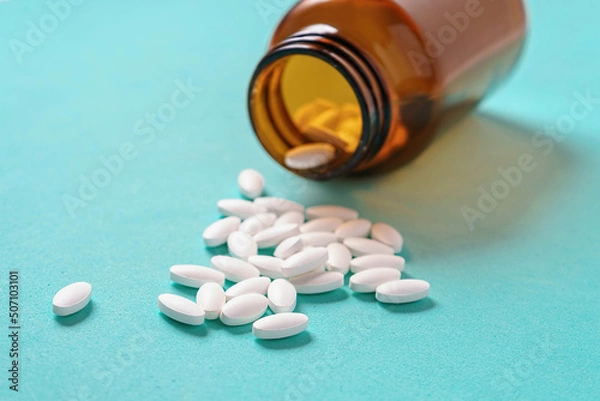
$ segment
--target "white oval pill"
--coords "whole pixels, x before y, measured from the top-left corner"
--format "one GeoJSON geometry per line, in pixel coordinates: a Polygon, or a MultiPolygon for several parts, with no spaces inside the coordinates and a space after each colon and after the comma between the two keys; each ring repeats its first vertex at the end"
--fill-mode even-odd
{"type": "Polygon", "coordinates": [[[376,299],[383,303],[389,303],[396,304],[414,302],[422,299],[428,296],[430,287],[429,283],[423,280],[409,279],[386,282],[377,287],[376,294],[376,299]]]}
{"type": "Polygon", "coordinates": [[[343,244],[348,247],[351,252],[353,256],[357,257],[372,254],[384,254],[393,255],[395,251],[390,247],[377,241],[371,239],[363,238],[352,237],[344,239],[343,244]]]}
{"type": "Polygon", "coordinates": [[[324,266],[328,259],[328,253],[326,248],[322,247],[310,248],[291,256],[282,263],[281,267],[284,277],[292,277],[304,274],[312,271],[320,267],[324,266]]]}
{"type": "Polygon", "coordinates": [[[375,292],[378,286],[389,281],[398,280],[401,274],[397,269],[391,268],[373,268],[355,274],[351,276],[349,286],[354,292],[365,293],[375,292]]]}
{"type": "Polygon", "coordinates": [[[84,282],[75,282],[60,289],[53,298],[52,305],[53,313],[59,316],[67,316],[75,313],[83,309],[90,302],[92,288],[91,284],[84,282]]]}
{"type": "Polygon", "coordinates": [[[259,294],[252,293],[236,297],[227,302],[223,307],[220,314],[220,319],[225,325],[232,326],[236,326],[251,323],[263,316],[266,311],[268,305],[268,301],[266,297],[259,294]]]}
{"type": "Polygon", "coordinates": [[[221,272],[207,267],[187,264],[183,264],[181,265],[173,265],[170,269],[170,279],[175,282],[182,285],[194,288],[199,288],[206,283],[210,282],[214,282],[223,287],[225,280],[225,275],[221,272]]]}
{"type": "Polygon", "coordinates": [[[393,248],[395,254],[401,251],[403,246],[403,237],[396,229],[389,225],[384,223],[375,223],[371,229],[371,238],[387,245],[393,248]]]}
{"type": "Polygon", "coordinates": [[[350,265],[352,273],[356,273],[373,268],[384,267],[394,268],[400,271],[403,271],[405,266],[405,260],[403,257],[395,255],[377,254],[372,254],[355,258],[351,261],[350,265]]]}
{"type": "Polygon", "coordinates": [[[301,313],[282,313],[264,317],[258,320],[253,323],[252,331],[255,336],[260,339],[280,339],[290,337],[298,334],[306,330],[308,326],[308,317],[301,313]]]}
{"type": "Polygon", "coordinates": [[[259,232],[263,230],[272,226],[277,218],[277,216],[273,213],[261,213],[250,217],[244,220],[239,226],[239,231],[245,232],[253,236],[259,232]]]}
{"type": "Polygon", "coordinates": [[[292,278],[289,280],[295,287],[298,294],[319,294],[335,290],[343,286],[344,282],[344,275],[339,272],[314,272],[292,278]]]}
{"type": "Polygon", "coordinates": [[[328,261],[326,262],[326,266],[329,271],[337,271],[343,274],[347,274],[349,270],[352,257],[350,252],[347,247],[342,244],[336,242],[328,245],[327,247],[328,255],[328,261]]]}
{"type": "Polygon", "coordinates": [[[336,149],[333,145],[326,143],[312,143],[308,144],[297,146],[286,152],[284,162],[287,167],[300,170],[316,168],[326,165],[335,159],[336,149]]]}
{"type": "Polygon", "coordinates": [[[190,300],[174,294],[161,294],[158,298],[158,307],[161,312],[170,318],[184,324],[193,325],[201,325],[204,321],[205,313],[201,306],[190,300]]]}
{"type": "Polygon", "coordinates": [[[257,171],[253,169],[245,169],[240,172],[238,176],[238,185],[241,193],[246,197],[250,199],[253,199],[262,195],[265,183],[263,176],[257,171]]]}
{"type": "Polygon", "coordinates": [[[229,235],[227,242],[228,249],[230,254],[235,257],[246,261],[249,256],[257,255],[258,248],[256,243],[251,235],[247,233],[239,231],[235,231],[229,235]]]}
{"type": "Polygon", "coordinates": [[[370,221],[365,219],[354,219],[345,222],[335,229],[335,234],[338,239],[343,239],[353,237],[368,237],[372,225],[370,221]]]}
{"type": "Polygon", "coordinates": [[[271,280],[267,277],[254,277],[239,282],[228,289],[225,293],[227,301],[238,296],[247,294],[254,293],[265,295],[269,287],[271,280]]]}
{"type": "Polygon", "coordinates": [[[313,220],[318,218],[327,217],[336,217],[340,218],[345,221],[359,218],[358,217],[358,213],[356,210],[341,206],[331,205],[321,205],[317,206],[310,207],[306,209],[306,218],[309,220],[313,220]]]}
{"type": "Polygon", "coordinates": [[[203,233],[203,239],[206,246],[210,247],[214,247],[222,245],[226,242],[229,235],[240,227],[241,219],[235,216],[230,216],[215,222],[206,228],[203,233]]]}
{"type": "Polygon", "coordinates": [[[201,286],[196,295],[196,303],[205,311],[205,319],[211,320],[218,319],[221,310],[226,301],[225,293],[222,287],[217,283],[209,282],[201,286]]]}
{"type": "Polygon", "coordinates": [[[315,219],[301,225],[299,230],[303,233],[314,232],[334,232],[343,222],[343,220],[337,217],[325,217],[321,218],[315,219]]]}
{"type": "Polygon", "coordinates": [[[260,206],[251,201],[239,199],[223,199],[218,201],[217,206],[220,213],[225,216],[236,216],[242,219],[245,219],[254,215],[261,213],[267,212],[266,208],[260,206]]]}
{"type": "Polygon", "coordinates": [[[332,243],[337,242],[337,238],[335,234],[331,232],[308,232],[300,235],[300,237],[305,247],[325,247],[332,243]]]}
{"type": "Polygon", "coordinates": [[[296,305],[297,293],[295,287],[288,281],[284,279],[275,279],[268,288],[268,292],[267,294],[271,310],[275,313],[291,312],[295,309],[296,305]]]}
{"type": "Polygon", "coordinates": [[[222,255],[217,255],[211,258],[211,265],[225,275],[226,279],[233,282],[238,282],[253,277],[258,277],[260,274],[259,270],[251,264],[240,259],[222,255]]]}
{"type": "Polygon", "coordinates": [[[296,253],[300,252],[304,248],[304,244],[299,236],[294,236],[289,238],[288,238],[281,242],[276,248],[274,252],[274,256],[282,259],[286,259],[296,253]]]}
{"type": "Polygon", "coordinates": [[[304,223],[305,220],[304,213],[296,210],[292,210],[283,214],[275,221],[274,225],[277,226],[287,224],[296,224],[300,225],[304,223]]]}
{"type": "Polygon", "coordinates": [[[283,277],[281,270],[282,259],[266,255],[256,255],[248,258],[248,262],[255,266],[259,271],[261,275],[274,279],[278,278],[283,277]]]}
{"type": "Polygon", "coordinates": [[[262,249],[276,246],[284,240],[290,237],[300,234],[300,232],[297,224],[285,224],[287,225],[274,226],[266,229],[256,234],[254,237],[259,249],[262,249]]]}
{"type": "Polygon", "coordinates": [[[304,206],[298,203],[283,198],[275,197],[259,197],[254,200],[254,203],[259,206],[265,208],[270,212],[276,213],[278,215],[291,211],[296,211],[304,213],[304,206]]]}

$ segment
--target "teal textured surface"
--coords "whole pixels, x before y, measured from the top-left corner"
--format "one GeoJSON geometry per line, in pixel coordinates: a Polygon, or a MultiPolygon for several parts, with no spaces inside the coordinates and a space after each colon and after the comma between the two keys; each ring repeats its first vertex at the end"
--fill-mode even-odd
{"type": "Polygon", "coordinates": [[[291,4],[290,0],[166,1],[85,1],[59,12],[63,17],[53,25],[48,2],[0,0],[0,305],[1,400],[178,400],[223,399],[308,400],[316,399],[447,400],[594,400],[600,395],[600,229],[600,96],[598,36],[598,1],[529,0],[531,35],[517,72],[474,116],[442,135],[415,163],[387,175],[315,183],[290,175],[269,159],[253,136],[246,112],[246,86],[276,22],[291,4]],[[235,181],[238,171],[251,166],[265,173],[268,192],[307,204],[336,203],[358,208],[367,219],[395,224],[405,235],[406,275],[431,282],[429,299],[402,307],[381,305],[372,296],[352,294],[348,288],[321,296],[300,296],[297,310],[310,316],[309,331],[291,339],[269,342],[254,339],[249,325],[232,329],[214,321],[194,329],[171,321],[157,312],[157,295],[167,291],[193,298],[195,291],[169,283],[168,267],[177,263],[207,264],[212,253],[202,246],[201,231],[218,217],[216,200],[238,196],[235,181]],[[476,209],[481,187],[488,192],[502,176],[497,169],[516,166],[523,156],[532,169],[502,198],[469,227],[463,216],[464,205],[476,209]],[[92,304],[77,315],[60,320],[51,313],[51,297],[63,286],[82,279],[93,284],[92,304]],[[9,274],[19,270],[19,394],[9,390],[10,348],[8,308],[9,274]],[[96,172],[118,152],[128,159],[108,176],[96,172]],[[80,184],[94,176],[106,186],[79,194],[80,184]],[[540,138],[535,133],[552,125],[561,127],[555,137],[540,138]],[[33,27],[41,24],[53,32],[37,36],[33,27]],[[159,112],[164,122],[149,122],[159,112]]]}

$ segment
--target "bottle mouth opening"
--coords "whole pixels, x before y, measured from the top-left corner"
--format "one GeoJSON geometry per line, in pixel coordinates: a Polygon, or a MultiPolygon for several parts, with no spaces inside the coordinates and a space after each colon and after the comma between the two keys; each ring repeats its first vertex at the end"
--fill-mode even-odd
{"type": "Polygon", "coordinates": [[[360,165],[372,158],[385,138],[385,130],[382,136],[382,100],[377,98],[380,87],[369,78],[374,79],[370,71],[364,71],[364,65],[343,46],[324,37],[309,37],[305,35],[288,39],[272,50],[261,60],[250,83],[248,99],[250,117],[257,137],[267,152],[280,164],[294,173],[307,178],[321,180],[347,175],[359,169],[360,165]]]}

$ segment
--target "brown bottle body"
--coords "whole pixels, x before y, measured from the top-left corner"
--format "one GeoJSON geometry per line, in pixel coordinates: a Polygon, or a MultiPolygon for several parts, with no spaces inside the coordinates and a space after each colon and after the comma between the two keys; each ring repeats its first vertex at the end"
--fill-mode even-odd
{"type": "MultiPolygon", "coordinates": [[[[323,36],[335,46],[340,43],[348,45],[353,55],[348,57],[361,59],[375,78],[366,82],[367,90],[381,92],[371,106],[361,103],[363,122],[365,126],[375,111],[380,111],[378,126],[370,128],[371,141],[366,141],[367,127],[363,132],[363,138],[357,152],[366,147],[374,147],[349,169],[338,168],[339,174],[325,168],[309,174],[294,171],[311,178],[327,178],[367,169],[385,163],[400,164],[414,158],[430,141],[434,133],[447,123],[455,120],[469,111],[488,93],[509,74],[521,53],[526,31],[526,17],[522,0],[497,0],[493,2],[476,0],[303,0],[290,10],[278,26],[272,38],[269,51],[274,52],[287,40],[300,32],[314,33],[317,38],[323,36]]],[[[276,127],[271,134],[260,133],[269,130],[255,122],[261,118],[255,104],[262,99],[256,96],[258,79],[253,81],[250,90],[250,112],[258,137],[272,156],[281,163],[277,150],[269,149],[269,137],[284,129],[276,127]]],[[[259,77],[266,64],[258,67],[255,77],[259,77]]],[[[276,97],[282,95],[273,90],[266,96],[276,97]]],[[[361,95],[360,85],[354,85],[357,96],[361,95]]],[[[313,77],[306,77],[307,82],[318,77],[313,70],[313,77]]]]}

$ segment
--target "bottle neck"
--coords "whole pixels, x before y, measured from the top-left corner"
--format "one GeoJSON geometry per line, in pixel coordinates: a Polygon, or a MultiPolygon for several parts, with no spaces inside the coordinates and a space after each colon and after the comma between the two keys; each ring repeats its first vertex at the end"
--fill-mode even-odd
{"type": "MultiPolygon", "coordinates": [[[[273,158],[285,167],[285,152],[298,144],[298,138],[302,137],[284,104],[280,90],[283,66],[290,57],[297,55],[311,56],[327,63],[343,76],[354,92],[360,109],[362,128],[357,146],[348,155],[325,166],[306,170],[287,169],[308,178],[321,180],[350,174],[358,170],[377,154],[385,140],[390,126],[390,110],[388,96],[378,74],[359,50],[341,38],[333,28],[323,25],[315,25],[297,33],[274,45],[268,53],[260,62],[251,81],[249,92],[249,112],[255,132],[263,146],[273,158]]],[[[308,81],[312,77],[302,77],[308,81]]]]}

